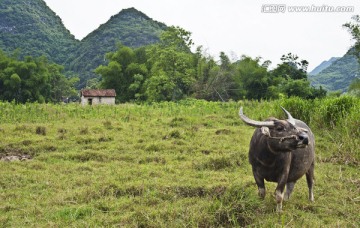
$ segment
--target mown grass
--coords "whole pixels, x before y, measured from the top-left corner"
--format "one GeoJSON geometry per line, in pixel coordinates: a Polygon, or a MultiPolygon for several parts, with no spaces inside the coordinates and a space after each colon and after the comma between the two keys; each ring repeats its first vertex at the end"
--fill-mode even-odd
{"type": "Polygon", "coordinates": [[[243,226],[266,227],[358,227],[360,223],[359,213],[360,209],[359,140],[360,103],[358,99],[344,97],[333,99],[306,101],[294,98],[269,102],[246,101],[222,103],[187,100],[179,103],[162,103],[138,105],[128,104],[113,106],[82,107],[77,105],[51,105],[35,104],[17,105],[10,103],[0,103],[0,156],[30,154],[33,159],[21,162],[0,162],[0,227],[92,227],[106,226],[133,227],[230,227],[243,226]],[[285,106],[296,118],[304,119],[309,122],[316,136],[315,203],[307,201],[307,189],[305,177],[298,181],[291,199],[284,204],[284,213],[275,213],[274,183],[267,183],[268,194],[264,201],[259,199],[247,157],[249,142],[254,129],[243,124],[236,113],[242,104],[246,115],[255,119],[264,119],[270,116],[284,117],[279,105],[285,106]]]}

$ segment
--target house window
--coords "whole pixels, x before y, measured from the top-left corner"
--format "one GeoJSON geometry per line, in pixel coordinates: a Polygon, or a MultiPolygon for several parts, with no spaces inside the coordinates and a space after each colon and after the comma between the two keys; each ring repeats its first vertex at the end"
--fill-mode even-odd
{"type": "Polygon", "coordinates": [[[92,97],[91,99],[90,97],[88,100],[88,105],[92,105],[93,101],[92,97]]]}

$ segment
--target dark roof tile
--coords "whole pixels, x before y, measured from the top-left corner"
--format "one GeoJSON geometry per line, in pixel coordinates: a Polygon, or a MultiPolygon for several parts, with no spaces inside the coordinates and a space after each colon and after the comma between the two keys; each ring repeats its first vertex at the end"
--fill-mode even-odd
{"type": "Polygon", "coordinates": [[[85,90],[81,90],[81,95],[85,97],[116,97],[116,93],[114,89],[107,89],[103,90],[95,89],[83,89],[85,90]]]}

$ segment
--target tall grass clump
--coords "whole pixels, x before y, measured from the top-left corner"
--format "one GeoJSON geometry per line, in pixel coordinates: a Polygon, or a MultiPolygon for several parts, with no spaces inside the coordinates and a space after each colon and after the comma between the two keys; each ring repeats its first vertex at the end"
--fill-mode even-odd
{"type": "MultiPolygon", "coordinates": [[[[322,123],[327,127],[331,129],[334,129],[338,126],[344,121],[350,124],[346,118],[354,112],[359,112],[359,99],[355,97],[347,96],[343,96],[342,97],[320,100],[318,102],[318,108],[314,111],[317,111],[320,118],[318,120],[322,123]]],[[[351,127],[350,125],[345,127],[351,127]]],[[[319,127],[324,127],[323,125],[319,127]]]]}
{"type": "Polygon", "coordinates": [[[241,186],[232,186],[223,193],[218,199],[214,199],[209,212],[215,216],[211,224],[206,224],[205,227],[244,227],[249,225],[253,223],[256,219],[256,214],[260,213],[262,209],[260,204],[260,200],[249,191],[250,190],[241,186]]]}
{"type": "Polygon", "coordinates": [[[360,123],[360,99],[348,96],[344,96],[336,98],[330,98],[316,101],[314,107],[315,107],[314,114],[314,120],[313,124],[319,135],[326,137],[327,141],[333,143],[333,147],[329,148],[332,153],[332,159],[334,159],[340,163],[344,163],[359,164],[360,162],[360,123]]]}

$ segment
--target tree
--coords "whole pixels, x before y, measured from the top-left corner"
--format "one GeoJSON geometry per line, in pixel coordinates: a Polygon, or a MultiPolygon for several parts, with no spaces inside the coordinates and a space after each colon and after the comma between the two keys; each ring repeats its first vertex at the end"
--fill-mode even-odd
{"type": "Polygon", "coordinates": [[[260,58],[253,59],[247,56],[243,56],[237,64],[237,73],[234,77],[234,80],[237,85],[238,90],[236,98],[240,99],[242,95],[249,99],[255,99],[259,100],[265,98],[270,98],[268,89],[271,84],[270,81],[269,74],[266,67],[260,64],[260,58]]]}
{"type": "Polygon", "coordinates": [[[348,30],[352,37],[355,41],[355,46],[354,44],[355,50],[355,52],[354,53],[360,64],[360,15],[356,15],[352,17],[353,22],[349,22],[344,24],[343,27],[348,29],[348,30]]]}
{"type": "Polygon", "coordinates": [[[139,93],[141,89],[144,79],[147,74],[147,69],[145,65],[138,62],[137,57],[141,55],[139,55],[132,49],[123,45],[118,44],[118,50],[115,52],[111,52],[106,55],[106,57],[109,61],[107,66],[100,65],[94,72],[102,76],[102,80],[100,86],[102,88],[111,89],[115,89],[117,94],[117,100],[120,102],[126,102],[132,100],[138,99],[141,97],[139,93]]]}
{"type": "Polygon", "coordinates": [[[61,72],[63,68],[60,66],[55,64],[49,63],[45,57],[34,58],[29,56],[22,61],[16,59],[12,57],[8,57],[0,51],[0,99],[10,101],[15,100],[22,103],[29,102],[57,102],[61,101],[63,96],[68,96],[75,93],[74,84],[77,78],[67,79],[61,72]]]}
{"type": "Polygon", "coordinates": [[[161,43],[161,47],[166,48],[171,47],[180,52],[190,52],[190,49],[193,44],[193,42],[191,38],[191,32],[185,30],[177,26],[170,26],[166,31],[162,33],[160,37],[161,43]]]}
{"type": "Polygon", "coordinates": [[[63,71],[63,67],[59,65],[55,64],[50,64],[48,67],[49,76],[50,76],[49,80],[50,88],[50,93],[47,100],[53,102],[59,102],[69,98],[69,97],[73,97],[77,96],[77,91],[75,88],[75,84],[79,82],[79,78],[77,77],[66,78],[61,72],[63,71]]]}
{"type": "Polygon", "coordinates": [[[159,43],[144,48],[140,48],[135,50],[119,44],[116,52],[107,54],[106,57],[109,62],[106,66],[100,66],[94,71],[102,76],[101,88],[114,88],[118,94],[117,99],[121,102],[125,102],[133,100],[143,100],[147,99],[152,101],[171,100],[178,100],[190,94],[191,86],[195,80],[196,71],[194,68],[193,55],[190,50],[192,43],[190,36],[192,34],[178,27],[169,27],[166,31],[161,34],[159,43]]]}
{"type": "MultiPolygon", "coordinates": [[[[352,17],[353,22],[349,22],[343,25],[343,27],[347,28],[352,37],[355,41],[354,50],[353,54],[357,57],[359,64],[360,62],[360,15],[356,15],[352,17]]],[[[349,93],[354,95],[360,97],[360,80],[359,78],[355,78],[350,84],[348,89],[349,93]]],[[[360,69],[357,70],[360,71],[360,69]]]]}
{"type": "Polygon", "coordinates": [[[308,61],[304,60],[300,61],[298,56],[291,53],[286,54],[288,55],[282,55],[281,59],[282,63],[277,66],[272,72],[272,74],[276,77],[282,77],[285,79],[295,79],[293,80],[307,79],[307,73],[308,61]]]}
{"type": "Polygon", "coordinates": [[[221,72],[220,66],[216,62],[213,57],[204,55],[203,52],[202,46],[198,46],[196,52],[194,55],[194,64],[196,71],[196,80],[191,89],[194,97],[198,99],[212,100],[215,101],[225,99],[219,94],[219,90],[220,92],[228,90],[222,84],[224,83],[219,76],[221,75],[220,70],[221,72]]]}
{"type": "Polygon", "coordinates": [[[281,91],[287,95],[289,97],[295,96],[303,98],[307,98],[311,97],[312,92],[311,90],[310,83],[308,80],[304,79],[301,79],[297,80],[290,80],[286,81],[286,83],[282,85],[282,89],[281,91]]]}
{"type": "Polygon", "coordinates": [[[190,36],[192,34],[178,27],[171,27],[161,34],[159,44],[153,45],[147,50],[148,64],[150,67],[150,73],[149,77],[145,82],[145,94],[148,100],[152,101],[169,100],[178,100],[190,94],[191,86],[195,80],[196,71],[193,62],[193,55],[190,50],[192,43],[190,36]]]}
{"type": "Polygon", "coordinates": [[[299,60],[298,56],[289,52],[288,54],[281,57],[282,63],[278,65],[275,69],[270,72],[271,76],[272,85],[271,90],[273,92],[272,97],[276,98],[283,94],[289,97],[293,96],[297,96],[306,99],[313,99],[317,97],[323,97],[326,95],[326,91],[321,87],[319,89],[311,87],[310,83],[307,79],[307,68],[309,63],[305,60],[299,60]],[[276,93],[278,94],[276,97],[276,93]]]}

